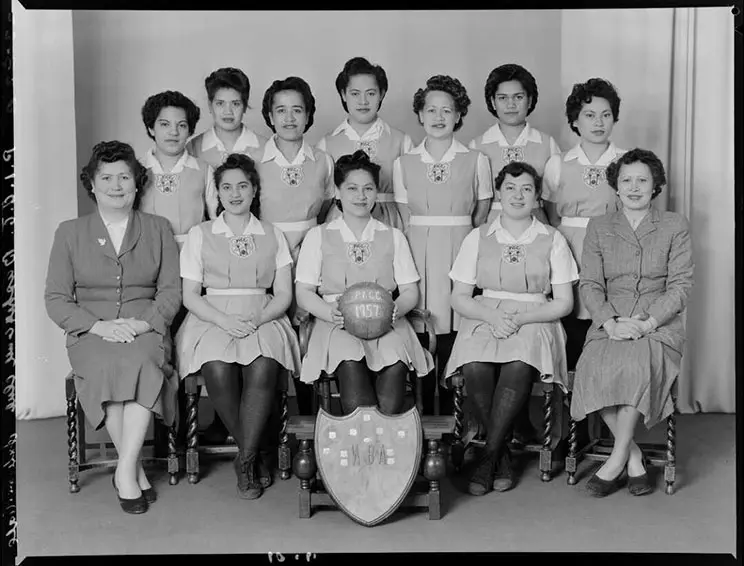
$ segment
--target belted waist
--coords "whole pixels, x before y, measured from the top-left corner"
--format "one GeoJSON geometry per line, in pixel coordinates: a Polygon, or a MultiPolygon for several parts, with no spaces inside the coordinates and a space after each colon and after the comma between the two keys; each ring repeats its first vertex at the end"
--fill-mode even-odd
{"type": "Polygon", "coordinates": [[[411,215],[408,223],[413,226],[472,226],[472,220],[470,216],[431,216],[411,215]]]}
{"type": "Polygon", "coordinates": [[[378,193],[376,198],[376,202],[395,202],[394,195],[393,193],[378,193]]]}
{"type": "Polygon", "coordinates": [[[313,227],[317,225],[317,218],[313,218],[308,220],[303,221],[291,222],[274,222],[273,225],[280,229],[283,232],[299,232],[308,230],[313,227]]]}
{"type": "Polygon", "coordinates": [[[217,288],[206,288],[206,295],[262,295],[266,294],[267,290],[263,288],[223,288],[225,289],[217,288]]]}
{"type": "Polygon", "coordinates": [[[568,227],[575,227],[586,228],[589,222],[590,218],[586,217],[561,217],[561,224],[568,227]]]}
{"type": "Polygon", "coordinates": [[[483,291],[483,296],[486,298],[501,299],[525,302],[536,302],[543,303],[548,301],[545,295],[541,293],[515,293],[485,289],[483,291]]]}
{"type": "MultiPolygon", "coordinates": [[[[500,201],[498,201],[494,200],[491,205],[491,210],[503,210],[503,207],[500,201]]],[[[539,203],[535,202],[533,206],[533,210],[535,209],[539,209],[540,207],[539,203]]]]}

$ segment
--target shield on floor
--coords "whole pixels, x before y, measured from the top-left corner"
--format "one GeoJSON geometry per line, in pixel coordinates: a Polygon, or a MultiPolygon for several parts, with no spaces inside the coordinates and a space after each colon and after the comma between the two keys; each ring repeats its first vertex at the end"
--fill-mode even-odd
{"type": "Polygon", "coordinates": [[[415,407],[403,414],[392,416],[383,415],[376,407],[358,407],[353,413],[342,417],[333,416],[321,409],[317,416],[315,430],[315,446],[317,462],[326,490],[339,508],[355,521],[366,526],[376,525],[391,515],[401,504],[409,492],[418,472],[422,448],[422,427],[419,413],[415,407]]]}

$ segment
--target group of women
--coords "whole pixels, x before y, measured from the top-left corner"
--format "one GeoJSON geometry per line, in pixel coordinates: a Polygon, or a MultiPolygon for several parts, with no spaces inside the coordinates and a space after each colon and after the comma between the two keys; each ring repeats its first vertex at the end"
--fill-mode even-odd
{"type": "Polygon", "coordinates": [[[335,85],[348,117],[313,148],[304,137],[314,120],[315,101],[308,83],[296,76],[273,82],[263,96],[261,112],[273,135],[267,139],[242,124],[250,93],[249,79],[237,68],[219,68],[204,81],[214,126],[193,138],[200,109],[180,92],[168,91],[149,97],[142,108],[143,124],[155,146],[138,162],[130,145],[116,141],[98,143],[80,179],[97,206],[95,213],[59,224],[51,252],[45,296],[48,314],[64,331],[79,398],[93,427],[106,426],[119,455],[113,482],[123,511],[142,514],[157,498],[138,459],[152,414],[173,424],[179,379],[200,372],[222,425],[240,447],[234,462],[239,497],[255,500],[273,481],[262,448],[280,371],[294,374],[300,412],[309,412],[309,385],[325,371],[337,374],[343,412],[370,404],[389,414],[402,412],[408,373],[429,376],[425,412],[430,412],[438,382],[462,372],[473,409],[488,435],[467,487],[473,496],[514,486],[507,438],[530,435],[527,402],[534,381],[554,382],[572,394],[571,415],[578,420],[597,411],[616,438],[611,456],[586,484],[591,494],[604,497],[626,483],[635,496],[651,491],[642,452],[632,438],[639,417],[649,428],[673,411],[670,390],[679,370],[685,332],[681,316],[692,284],[691,246],[685,218],[650,206],[667,182],[660,159],[647,150],[620,151],[609,139],[619,116],[620,98],[611,83],[599,78],[575,85],[566,102],[566,119],[580,142],[562,153],[553,138],[526,122],[538,101],[537,84],[529,71],[513,63],[494,68],[485,84],[485,102],[497,122],[466,146],[456,139],[472,101],[456,78],[437,74],[413,95],[413,110],[426,135],[419,145],[377,116],[389,88],[386,71],[362,58],[352,58],[339,73],[335,85]],[[394,296],[393,330],[376,340],[361,340],[345,331],[336,300],[351,283],[374,280],[394,296]],[[415,306],[429,310],[436,332],[439,376],[422,332],[405,317],[415,306]],[[315,320],[306,355],[301,359],[296,327],[304,312],[315,320]]]}

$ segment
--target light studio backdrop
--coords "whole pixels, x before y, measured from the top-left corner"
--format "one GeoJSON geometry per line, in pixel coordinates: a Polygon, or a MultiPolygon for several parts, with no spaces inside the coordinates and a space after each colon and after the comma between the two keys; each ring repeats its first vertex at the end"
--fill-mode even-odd
{"type": "Polygon", "coordinates": [[[420,141],[424,135],[412,110],[413,93],[434,73],[459,77],[473,102],[458,137],[464,144],[495,122],[486,109],[483,92],[486,76],[497,65],[514,62],[527,67],[537,78],[540,100],[529,122],[556,138],[564,151],[577,142],[564,117],[564,102],[573,84],[594,77],[605,77],[617,86],[623,103],[612,140],[621,148],[643,147],[655,151],[666,164],[670,184],[657,206],[684,213],[692,222],[697,281],[688,312],[688,338],[679,390],[680,411],[734,412],[734,278],[733,20],[728,8],[549,11],[207,12],[27,11],[14,1],[16,180],[17,411],[19,418],[43,418],[64,414],[64,378],[69,369],[62,333],[46,316],[43,300],[44,281],[53,234],[58,222],[94,211],[93,203],[79,186],[78,173],[98,141],[116,139],[130,143],[141,156],[150,146],[139,112],[147,96],[165,90],[179,90],[194,100],[203,112],[196,132],[211,126],[203,79],[217,67],[232,66],[243,69],[252,81],[246,124],[261,134],[271,134],[260,113],[262,94],[273,80],[297,74],[309,82],[317,101],[315,123],[306,137],[314,144],[345,117],[333,83],[345,60],[360,55],[385,68],[391,85],[381,111],[382,118],[420,141]]]}

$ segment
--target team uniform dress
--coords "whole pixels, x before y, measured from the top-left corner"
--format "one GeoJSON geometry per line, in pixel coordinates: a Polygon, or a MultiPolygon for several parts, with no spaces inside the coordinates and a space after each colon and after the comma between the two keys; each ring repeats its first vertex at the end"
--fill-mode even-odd
{"type": "Polygon", "coordinates": [[[61,223],[56,231],[51,252],[45,292],[46,309],[50,317],[67,335],[67,352],[74,375],[77,396],[91,425],[98,429],[105,424],[105,405],[110,402],[122,403],[134,401],[158,415],[168,426],[173,423],[176,407],[177,378],[170,363],[171,341],[169,327],[181,304],[181,282],[178,271],[178,250],[170,225],[165,219],[134,210],[125,221],[106,225],[98,211],[88,215],[61,223]],[[148,322],[153,330],[136,336],[132,343],[109,342],[89,331],[97,321],[133,318],[148,322]]]}
{"type": "MultiPolygon", "coordinates": [[[[425,148],[425,141],[395,161],[393,177],[395,199],[397,203],[407,205],[410,215],[406,233],[417,269],[421,276],[419,306],[431,312],[436,334],[447,334],[458,329],[459,317],[450,306],[451,283],[447,275],[464,239],[473,227],[472,216],[477,200],[488,199],[493,196],[490,165],[486,156],[481,152],[469,149],[454,138],[452,144],[439,162],[435,161],[425,148]]],[[[420,333],[424,328],[416,328],[420,333]]]]}
{"type": "Polygon", "coordinates": [[[389,126],[379,117],[372,126],[360,137],[346,119],[331,133],[323,137],[317,145],[318,148],[329,153],[335,161],[341,156],[351,154],[360,149],[366,152],[370,159],[381,167],[379,184],[376,204],[372,211],[372,217],[396,228],[402,228],[402,222],[394,199],[392,173],[394,160],[411,150],[413,146],[411,138],[406,134],[389,126]]]}
{"type": "MultiPolygon", "coordinates": [[[[226,223],[223,212],[218,218],[193,227],[181,252],[181,276],[185,279],[200,282],[206,290],[205,300],[216,309],[227,314],[238,314],[247,317],[257,317],[273,297],[266,291],[272,287],[276,271],[292,262],[284,235],[269,223],[260,221],[252,216],[242,235],[235,236],[226,223]]],[[[181,378],[200,371],[203,364],[210,361],[220,361],[247,366],[260,356],[273,359],[295,375],[299,374],[300,360],[299,343],[286,315],[261,325],[254,333],[244,338],[235,338],[218,326],[189,313],[176,336],[178,371],[181,378]]]]}
{"type": "MultiPolygon", "coordinates": [[[[565,238],[555,229],[533,218],[532,225],[516,240],[502,225],[499,214],[495,220],[471,231],[465,240],[449,275],[452,280],[480,288],[484,293],[474,299],[487,307],[519,312],[530,311],[547,302],[547,296],[552,293],[551,285],[565,284],[578,280],[578,270],[565,238]]],[[[543,382],[559,384],[564,390],[568,391],[565,343],[565,331],[559,321],[523,324],[516,333],[505,339],[495,338],[487,322],[462,318],[451,356],[447,364],[445,376],[449,377],[466,364],[472,362],[505,363],[515,361],[522,361],[537,369],[543,382]]]]}
{"type": "MultiPolygon", "coordinates": [[[[611,143],[595,164],[591,164],[582,148],[578,145],[561,155],[554,155],[547,162],[544,173],[542,199],[555,203],[557,213],[562,217],[558,229],[567,239],[572,252],[577,261],[581,263],[584,236],[590,218],[618,210],[618,197],[606,179],[606,167],[625,152],[611,143]]],[[[576,287],[574,302],[574,315],[579,319],[589,320],[591,317],[576,287]]]]}
{"type": "MultiPolygon", "coordinates": [[[[498,122],[485,132],[471,141],[469,147],[480,151],[487,155],[489,159],[494,179],[504,166],[512,162],[524,162],[534,167],[538,174],[542,177],[545,165],[551,155],[560,154],[560,149],[553,137],[533,128],[528,122],[512,146],[502,133],[498,122]]],[[[487,221],[488,225],[493,222],[502,209],[501,202],[494,198],[487,221]]],[[[539,203],[536,203],[532,214],[543,223],[548,224],[547,218],[539,203]]]]}
{"type": "Polygon", "coordinates": [[[149,149],[143,160],[143,164],[148,170],[148,180],[143,189],[139,206],[139,210],[166,218],[171,224],[177,242],[181,248],[190,229],[204,220],[208,214],[210,218],[216,217],[217,196],[212,167],[185,151],[170,173],[165,173],[153,150],[149,149]]]}
{"type": "Polygon", "coordinates": [[[579,421],[588,414],[608,406],[631,405],[643,414],[644,423],[649,429],[674,411],[671,389],[679,374],[685,341],[685,327],[682,315],[693,284],[692,248],[687,220],[680,214],[652,209],[634,231],[622,211],[592,219],[587,228],[582,263],[580,289],[593,320],[581,357],[577,365],[572,397],[571,416],[579,421]],[[631,317],[643,313],[653,317],[658,323],[656,330],[637,340],[611,340],[601,325],[614,316],[631,317]]]}
{"type": "Polygon", "coordinates": [[[229,154],[233,153],[244,154],[254,159],[256,153],[265,145],[267,138],[259,135],[243,125],[241,133],[232,150],[228,151],[223,143],[218,137],[213,127],[197,135],[190,140],[187,145],[187,151],[196,158],[202,160],[215,169],[223,163],[229,154]]]}
{"type": "MultiPolygon", "coordinates": [[[[390,227],[375,219],[370,219],[359,241],[341,217],[310,230],[303,243],[297,267],[296,281],[318,287],[318,292],[327,302],[335,302],[349,286],[359,282],[375,282],[391,292],[401,285],[416,283],[419,279],[406,239],[400,230],[390,227]]],[[[376,340],[365,340],[354,337],[338,325],[319,319],[315,320],[301,372],[301,381],[311,383],[318,379],[321,372],[334,372],[340,363],[347,360],[359,361],[364,359],[368,368],[376,372],[400,361],[420,376],[428,375],[434,366],[432,357],[420,344],[409,321],[402,316],[395,323],[391,331],[376,340]]]]}

